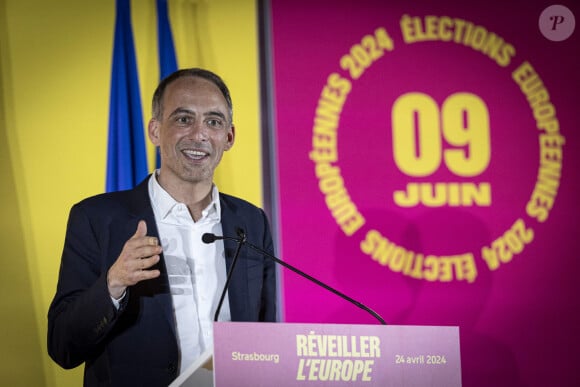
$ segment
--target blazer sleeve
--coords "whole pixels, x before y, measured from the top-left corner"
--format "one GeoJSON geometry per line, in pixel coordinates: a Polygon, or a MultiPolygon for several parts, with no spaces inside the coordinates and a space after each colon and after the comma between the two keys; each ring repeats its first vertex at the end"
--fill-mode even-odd
{"type": "Polygon", "coordinates": [[[106,278],[109,265],[117,257],[106,257],[105,241],[99,239],[91,220],[82,205],[77,204],[72,208],[69,216],[56,293],[48,312],[48,351],[53,360],[66,369],[78,366],[93,354],[99,351],[107,335],[121,311],[114,307],[108,291],[106,278]]]}

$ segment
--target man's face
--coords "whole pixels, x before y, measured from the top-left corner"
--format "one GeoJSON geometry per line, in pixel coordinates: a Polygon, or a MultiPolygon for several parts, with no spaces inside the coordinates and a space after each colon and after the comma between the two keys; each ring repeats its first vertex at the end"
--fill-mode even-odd
{"type": "Polygon", "coordinates": [[[199,77],[181,77],[167,86],[161,102],[162,107],[159,120],[153,118],[149,124],[149,136],[153,144],[160,147],[161,161],[161,179],[168,184],[179,184],[184,182],[195,183],[203,182],[212,184],[214,171],[221,160],[224,151],[229,150],[234,143],[235,133],[226,101],[218,87],[211,82],[199,77]]]}

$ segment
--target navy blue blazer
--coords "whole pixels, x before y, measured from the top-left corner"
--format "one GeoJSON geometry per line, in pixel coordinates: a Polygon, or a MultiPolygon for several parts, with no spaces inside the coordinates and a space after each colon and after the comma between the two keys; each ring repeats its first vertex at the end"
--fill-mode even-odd
{"type": "MultiPolygon", "coordinates": [[[[157,267],[162,272],[158,278],[141,282],[129,288],[120,310],[115,309],[108,293],[106,279],[108,270],[119,256],[126,241],[134,234],[139,220],[146,220],[149,235],[159,237],[148,193],[148,178],[134,189],[98,195],[84,200],[72,207],[69,217],[56,294],[48,311],[48,351],[53,360],[66,369],[85,363],[84,386],[166,386],[178,376],[178,348],[170,290],[163,255],[157,267]]],[[[229,301],[232,321],[276,321],[276,278],[274,262],[244,246],[241,250],[229,287],[229,301]]],[[[225,236],[236,236],[238,227],[245,230],[249,242],[273,254],[273,245],[268,220],[262,210],[243,200],[224,194],[220,194],[222,228],[225,236]]],[[[233,241],[224,240],[226,267],[229,271],[237,244],[233,241]]]]}

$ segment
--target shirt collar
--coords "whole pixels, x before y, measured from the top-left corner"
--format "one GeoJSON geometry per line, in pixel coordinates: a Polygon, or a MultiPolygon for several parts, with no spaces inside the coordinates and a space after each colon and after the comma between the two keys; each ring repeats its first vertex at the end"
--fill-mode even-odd
{"type": "MultiPolygon", "coordinates": [[[[149,182],[149,192],[152,204],[155,210],[154,212],[162,219],[167,218],[175,207],[181,203],[177,201],[166,191],[163,188],[159,183],[157,177],[159,170],[156,170],[151,176],[149,182]]],[[[202,212],[202,219],[209,218],[214,220],[221,221],[221,207],[219,197],[219,191],[216,185],[213,183],[211,193],[211,201],[208,205],[202,212]]]]}

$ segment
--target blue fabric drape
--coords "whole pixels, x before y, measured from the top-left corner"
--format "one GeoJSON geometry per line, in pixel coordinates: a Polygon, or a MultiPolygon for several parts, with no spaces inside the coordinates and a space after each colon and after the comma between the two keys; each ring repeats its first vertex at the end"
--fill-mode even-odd
{"type": "Polygon", "coordinates": [[[130,0],[116,0],[116,15],[110,97],[109,128],[108,143],[106,189],[107,192],[132,188],[144,178],[148,173],[141,100],[134,43],[131,23],[130,0]]]}
{"type": "MultiPolygon", "coordinates": [[[[168,7],[167,0],[157,0],[157,15],[158,37],[158,53],[159,57],[160,79],[162,79],[177,70],[177,62],[171,27],[168,14],[168,7]]],[[[157,147],[156,152],[156,168],[159,168],[160,162],[159,150],[157,147]]]]}
{"type": "Polygon", "coordinates": [[[167,0],[157,0],[158,33],[158,51],[159,57],[160,79],[162,79],[177,70],[177,62],[171,27],[168,14],[168,9],[167,0]]]}

